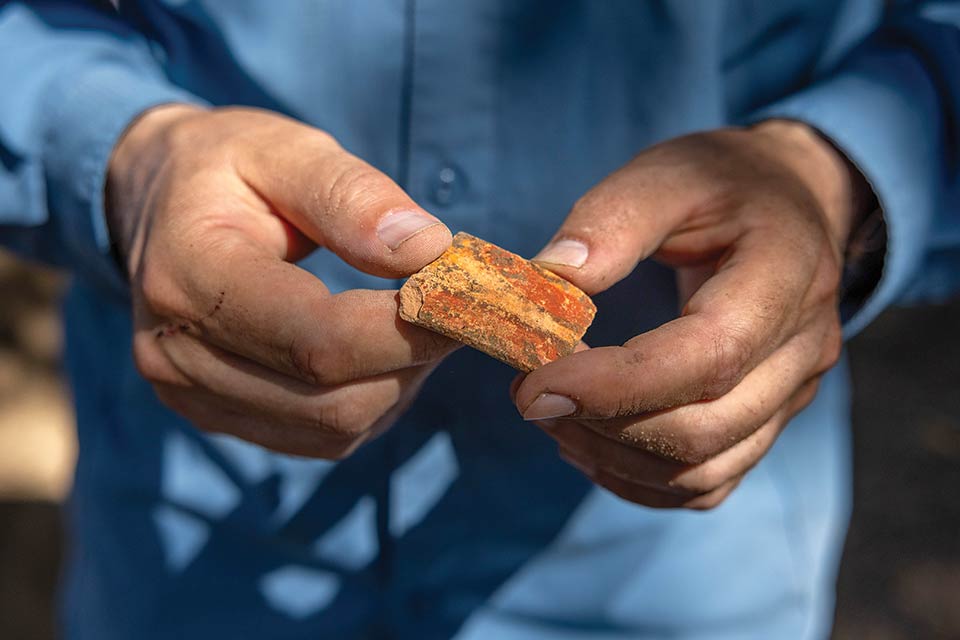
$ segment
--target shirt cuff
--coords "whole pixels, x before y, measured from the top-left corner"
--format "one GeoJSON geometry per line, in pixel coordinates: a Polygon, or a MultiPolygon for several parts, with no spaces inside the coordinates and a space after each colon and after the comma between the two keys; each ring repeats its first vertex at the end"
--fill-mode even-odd
{"type": "Polygon", "coordinates": [[[848,338],[862,329],[901,294],[915,275],[923,260],[929,228],[937,208],[937,188],[942,161],[940,112],[936,92],[923,67],[910,52],[899,50],[880,50],[860,55],[836,75],[764,108],[750,117],[751,121],[780,118],[802,121],[821,132],[860,170],[877,196],[887,228],[887,245],[880,280],[872,293],[844,324],[844,333],[848,338]]]}
{"type": "Polygon", "coordinates": [[[49,101],[43,112],[50,115],[45,123],[46,136],[43,154],[50,209],[57,212],[58,229],[75,271],[98,286],[126,296],[127,282],[112,256],[110,239],[104,211],[104,191],[108,162],[116,142],[137,116],[153,106],[169,103],[203,103],[197,97],[172,85],[163,76],[117,64],[113,65],[91,65],[71,81],[60,83],[47,97],[49,101]]]}

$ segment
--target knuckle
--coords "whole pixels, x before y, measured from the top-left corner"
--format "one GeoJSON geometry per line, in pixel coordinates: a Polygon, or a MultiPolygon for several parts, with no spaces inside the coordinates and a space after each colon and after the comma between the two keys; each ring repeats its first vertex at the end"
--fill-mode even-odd
{"type": "Polygon", "coordinates": [[[340,145],[337,139],[331,134],[321,129],[311,128],[310,133],[315,143],[320,146],[330,147],[334,149],[341,149],[340,145]]]}
{"type": "Polygon", "coordinates": [[[161,135],[161,144],[165,147],[170,169],[177,171],[186,171],[203,165],[227,162],[231,155],[232,141],[242,138],[245,132],[256,126],[256,121],[251,114],[229,113],[222,108],[213,111],[194,114],[180,119],[164,129],[161,135]],[[199,148],[204,148],[204,154],[200,156],[194,151],[199,148]]]}
{"type": "Polygon", "coordinates": [[[643,414],[658,408],[657,403],[651,403],[650,397],[644,397],[638,388],[632,386],[620,390],[617,394],[602,402],[597,406],[594,412],[598,417],[607,419],[626,418],[643,414]]]}
{"type": "Polygon", "coordinates": [[[691,472],[683,474],[671,483],[675,487],[688,491],[696,497],[704,496],[714,491],[730,480],[730,471],[721,465],[708,463],[700,466],[691,472]]]}
{"type": "Polygon", "coordinates": [[[442,334],[425,330],[418,333],[417,339],[410,341],[411,357],[411,364],[416,365],[440,361],[460,345],[442,334]]]}
{"type": "Polygon", "coordinates": [[[622,180],[621,176],[616,179],[614,183],[606,182],[590,190],[581,196],[572,206],[568,220],[572,221],[575,228],[588,219],[591,227],[599,231],[611,231],[622,230],[635,216],[635,203],[631,196],[615,186],[615,182],[622,180]]]}
{"type": "Polygon", "coordinates": [[[798,411],[810,404],[816,396],[819,386],[819,380],[813,380],[804,387],[796,397],[795,408],[798,411]]]}
{"type": "Polygon", "coordinates": [[[161,384],[179,387],[185,386],[183,377],[169,361],[160,348],[155,344],[155,340],[152,334],[148,332],[140,332],[134,338],[132,353],[135,366],[142,377],[153,384],[161,384]]]}
{"type": "Polygon", "coordinates": [[[289,366],[296,374],[300,378],[315,384],[322,384],[321,380],[322,368],[318,363],[323,359],[318,349],[307,347],[301,347],[295,341],[289,345],[285,358],[289,366]]]}
{"type": "Polygon", "coordinates": [[[329,185],[325,193],[326,205],[327,210],[338,217],[347,215],[351,211],[375,204],[377,198],[384,190],[386,180],[384,175],[372,167],[361,162],[357,161],[338,171],[329,185]]]}
{"type": "Polygon", "coordinates": [[[828,331],[823,343],[823,348],[821,361],[818,368],[819,371],[825,371],[833,367],[839,360],[842,354],[844,345],[843,340],[842,330],[837,322],[833,322],[831,327],[828,331]]]}
{"type": "Polygon", "coordinates": [[[260,130],[279,120],[276,116],[262,110],[245,106],[229,105],[197,113],[176,121],[173,126],[167,127],[164,133],[169,144],[175,148],[195,149],[202,142],[221,142],[254,129],[260,130]]]}
{"type": "Polygon", "coordinates": [[[831,302],[836,298],[842,282],[842,268],[834,256],[827,250],[827,254],[821,262],[814,276],[814,281],[812,285],[812,291],[816,299],[825,302],[831,302]]]}
{"type": "Polygon", "coordinates": [[[370,408],[369,403],[359,402],[337,402],[319,406],[315,414],[315,424],[322,430],[347,444],[359,443],[369,434],[379,418],[379,414],[370,408]]]}
{"type": "Polygon", "coordinates": [[[287,363],[297,376],[313,384],[321,386],[336,386],[350,380],[341,352],[328,342],[306,345],[294,341],[288,346],[287,353],[283,355],[287,363]]]}
{"type": "Polygon", "coordinates": [[[140,277],[139,290],[143,301],[146,307],[155,314],[167,317],[177,315],[176,310],[176,286],[163,269],[156,266],[151,261],[144,264],[140,277]]]}
{"type": "Polygon", "coordinates": [[[161,139],[166,148],[171,150],[184,149],[195,147],[199,137],[205,131],[205,127],[197,125],[197,118],[193,117],[188,117],[179,120],[172,125],[163,128],[161,134],[161,139]]]}
{"type": "Polygon", "coordinates": [[[687,465],[699,465],[715,457],[737,442],[735,434],[739,425],[730,425],[729,421],[706,410],[699,410],[685,420],[683,426],[677,429],[675,436],[675,460],[687,465]]]}
{"type": "Polygon", "coordinates": [[[746,330],[731,325],[722,327],[714,331],[710,341],[712,348],[712,366],[704,390],[705,397],[710,399],[721,397],[730,391],[739,383],[743,376],[746,368],[752,357],[751,343],[746,330]]]}
{"type": "Polygon", "coordinates": [[[211,117],[222,120],[233,119],[242,119],[247,123],[264,118],[264,112],[251,107],[240,105],[226,105],[215,109],[208,112],[211,117]]]}
{"type": "Polygon", "coordinates": [[[605,202],[606,197],[602,190],[594,189],[587,192],[578,198],[571,208],[571,217],[591,217],[590,212],[600,208],[604,208],[610,202],[605,202]]]}

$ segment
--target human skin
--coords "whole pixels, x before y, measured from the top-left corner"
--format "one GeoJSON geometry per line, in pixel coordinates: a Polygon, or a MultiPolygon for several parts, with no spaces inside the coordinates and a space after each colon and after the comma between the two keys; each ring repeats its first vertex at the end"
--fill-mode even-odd
{"type": "MultiPolygon", "coordinates": [[[[331,295],[318,278],[290,263],[321,246],[364,272],[394,278],[409,275],[439,256],[451,242],[450,230],[420,208],[389,178],[342,149],[329,135],[274,113],[240,108],[206,110],[182,104],[153,108],[131,125],[111,155],[107,188],[107,221],[130,278],[136,365],[164,403],[202,429],[229,433],[278,451],[340,460],[388,427],[412,400],[429,372],[458,345],[398,319],[396,291],[357,290],[331,295]]],[[[534,371],[511,387],[519,411],[558,441],[561,455],[599,484],[633,502],[659,507],[708,508],[719,504],[769,448],[790,417],[813,399],[819,378],[839,357],[841,338],[836,304],[840,268],[847,235],[869,192],[858,173],[827,143],[801,123],[771,121],[750,129],[715,131],[672,140],[651,148],[586,194],[539,258],[543,264],[593,294],[628,276],[639,260],[651,257],[676,267],[685,304],[681,318],[619,346],[586,349],[534,371]]]]}
{"type": "Polygon", "coordinates": [[[420,208],[388,177],[342,149],[328,134],[276,114],[250,109],[205,110],[180,104],[152,108],[131,126],[114,149],[107,174],[107,221],[129,275],[134,325],[133,354],[139,370],[154,388],[161,401],[202,429],[228,433],[282,452],[331,459],[342,458],[390,425],[411,400],[427,375],[457,344],[439,335],[399,320],[396,291],[351,290],[332,296],[320,279],[291,263],[321,246],[366,273],[392,278],[407,276],[437,258],[451,243],[451,233],[441,222],[420,208]]]}
{"type": "Polygon", "coordinates": [[[837,302],[843,255],[852,225],[866,213],[873,196],[863,178],[831,144],[803,123],[772,120],[747,129],[718,130],[674,139],[650,148],[588,192],[574,207],[555,237],[535,259],[593,295],[629,275],[639,261],[651,257],[677,269],[683,309],[679,318],[617,346],[586,349],[547,365],[515,381],[511,391],[519,411],[557,441],[561,457],[597,483],[629,501],[654,507],[712,508],[724,501],[746,473],[764,457],[790,419],[813,400],[820,378],[839,359],[842,341],[837,302]]]}

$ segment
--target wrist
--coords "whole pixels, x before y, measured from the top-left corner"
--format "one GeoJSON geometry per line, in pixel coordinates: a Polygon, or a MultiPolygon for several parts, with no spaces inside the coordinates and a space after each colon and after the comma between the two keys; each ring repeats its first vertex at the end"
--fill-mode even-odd
{"type": "Polygon", "coordinates": [[[851,233],[876,207],[876,201],[871,188],[862,174],[832,143],[811,126],[799,121],[774,119],[759,123],[751,129],[758,134],[770,138],[778,158],[804,185],[817,202],[838,252],[841,257],[846,251],[851,233]]]}
{"type": "Polygon", "coordinates": [[[130,273],[140,216],[144,210],[151,183],[167,156],[168,145],[164,141],[167,134],[176,123],[206,111],[198,106],[174,103],[161,105],[148,109],[135,118],[115,144],[108,163],[104,198],[105,216],[112,244],[118,261],[130,273]]]}

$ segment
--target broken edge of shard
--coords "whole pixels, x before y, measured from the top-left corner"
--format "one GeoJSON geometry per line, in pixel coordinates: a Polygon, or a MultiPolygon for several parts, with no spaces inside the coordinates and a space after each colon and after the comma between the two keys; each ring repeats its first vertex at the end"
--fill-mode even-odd
{"type": "Polygon", "coordinates": [[[465,233],[458,233],[450,248],[436,260],[410,278],[400,290],[400,316],[405,320],[467,344],[522,371],[529,371],[573,352],[594,318],[596,308],[588,296],[573,285],[555,274],[508,251],[465,233]]]}

